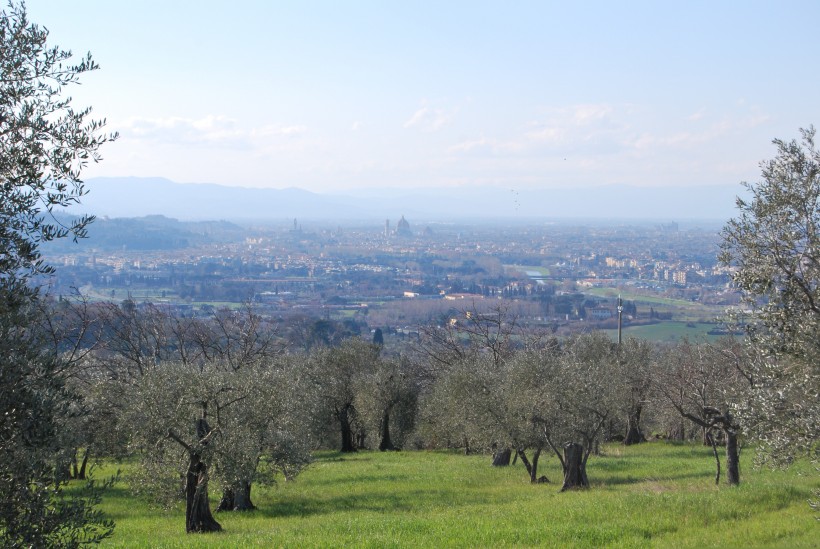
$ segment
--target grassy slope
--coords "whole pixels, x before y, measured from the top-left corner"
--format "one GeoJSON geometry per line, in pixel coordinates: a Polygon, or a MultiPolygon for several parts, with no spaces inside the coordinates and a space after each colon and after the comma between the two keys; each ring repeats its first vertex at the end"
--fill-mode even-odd
{"type": "Polygon", "coordinates": [[[256,512],[216,515],[226,531],[218,534],[185,535],[183,508],[166,513],[131,498],[123,488],[115,488],[103,504],[104,510],[118,522],[115,535],[104,547],[290,547],[335,546],[389,547],[412,546],[428,547],[551,546],[578,547],[817,547],[820,529],[806,502],[818,476],[800,476],[800,471],[752,471],[747,454],[743,456],[742,485],[736,488],[714,486],[714,462],[707,448],[654,443],[628,448],[609,446],[604,457],[591,457],[588,469],[593,488],[584,492],[558,493],[560,475],[556,458],[544,455],[542,470],[554,483],[530,486],[520,463],[511,468],[491,468],[486,457],[434,452],[362,453],[354,455],[324,454],[296,482],[255,489],[256,512]]]}

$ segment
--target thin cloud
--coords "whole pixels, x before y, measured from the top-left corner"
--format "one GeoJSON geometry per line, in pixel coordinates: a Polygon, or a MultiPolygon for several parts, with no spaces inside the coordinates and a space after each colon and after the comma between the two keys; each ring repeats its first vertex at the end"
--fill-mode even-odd
{"type": "Polygon", "coordinates": [[[118,126],[124,138],[189,146],[196,145],[206,147],[221,147],[239,149],[253,149],[264,145],[272,140],[286,140],[298,138],[308,133],[308,128],[303,125],[271,125],[255,128],[242,128],[235,119],[220,115],[208,115],[201,118],[170,117],[162,118],[133,118],[118,126]]]}
{"type": "Polygon", "coordinates": [[[263,126],[264,127],[251,130],[250,133],[253,137],[275,137],[279,136],[288,137],[295,137],[303,135],[308,132],[307,126],[301,125],[280,126],[276,125],[263,126]]]}
{"type": "Polygon", "coordinates": [[[244,144],[246,136],[241,130],[237,128],[235,120],[221,115],[209,115],[198,119],[179,117],[153,118],[132,118],[126,121],[121,127],[120,133],[127,138],[175,143],[192,144],[202,144],[217,143],[238,145],[244,144]]]}
{"type": "Polygon", "coordinates": [[[565,138],[566,132],[564,129],[557,127],[545,127],[525,133],[525,138],[535,141],[559,142],[565,138]]]}
{"type": "Polygon", "coordinates": [[[538,119],[527,124],[518,134],[506,139],[498,139],[482,136],[477,139],[468,139],[451,147],[448,152],[455,155],[466,154],[474,155],[481,154],[501,156],[537,156],[541,157],[558,156],[562,158],[569,153],[577,155],[592,154],[609,154],[623,150],[627,142],[626,137],[634,133],[627,121],[631,106],[617,108],[607,104],[580,104],[549,110],[538,119]]]}
{"type": "MultiPolygon", "coordinates": [[[[681,130],[666,134],[654,134],[647,132],[639,136],[633,143],[635,149],[640,150],[655,148],[682,149],[690,149],[703,146],[723,140],[730,136],[745,132],[771,121],[771,116],[755,111],[748,114],[742,114],[738,116],[731,116],[725,115],[718,120],[690,129],[681,130]]],[[[694,124],[705,121],[704,117],[693,118],[689,116],[688,121],[694,124]]]]}
{"type": "Polygon", "coordinates": [[[612,114],[614,110],[612,106],[604,104],[585,104],[573,106],[570,110],[572,118],[577,125],[586,125],[609,118],[612,114]]]}
{"type": "Polygon", "coordinates": [[[470,156],[496,156],[511,155],[522,152],[525,148],[521,143],[510,141],[503,141],[490,139],[483,137],[477,139],[464,141],[456,144],[448,148],[447,152],[457,156],[461,155],[470,156]]]}
{"type": "Polygon", "coordinates": [[[435,109],[428,107],[422,107],[415,112],[403,125],[404,128],[415,128],[423,131],[434,132],[439,130],[446,126],[451,121],[451,115],[447,113],[442,109],[435,109]]]}

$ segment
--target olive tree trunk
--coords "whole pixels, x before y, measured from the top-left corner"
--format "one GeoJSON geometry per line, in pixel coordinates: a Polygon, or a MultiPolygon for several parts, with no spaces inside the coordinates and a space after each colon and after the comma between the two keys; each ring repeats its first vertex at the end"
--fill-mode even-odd
{"type": "Polygon", "coordinates": [[[186,496],[186,532],[190,533],[209,532],[221,531],[221,526],[214,518],[211,512],[208,497],[208,480],[207,465],[201,461],[199,452],[190,452],[189,457],[189,464],[187,473],[185,490],[186,496]]]}
{"type": "Polygon", "coordinates": [[[78,465],[77,456],[79,450],[75,449],[71,459],[70,478],[76,480],[87,480],[87,466],[91,450],[89,447],[86,447],[81,461],[78,465]]]}
{"type": "Polygon", "coordinates": [[[588,488],[589,484],[586,472],[586,464],[584,448],[580,443],[568,443],[563,448],[564,454],[562,460],[562,464],[564,479],[561,491],[588,488]]]}
{"type": "Polygon", "coordinates": [[[646,439],[641,429],[640,424],[642,411],[642,407],[639,403],[631,411],[628,416],[627,427],[627,432],[623,442],[624,445],[631,445],[646,442],[646,439]]]}
{"type": "Polygon", "coordinates": [[[338,410],[336,415],[340,425],[341,443],[341,452],[355,452],[358,451],[354,442],[353,431],[350,419],[350,412],[351,406],[348,404],[338,410]]]}
{"type": "Polygon", "coordinates": [[[396,450],[396,448],[391,441],[389,425],[390,421],[389,414],[389,409],[385,411],[381,423],[381,438],[379,446],[379,451],[391,451],[396,450]]]}
{"type": "Polygon", "coordinates": [[[197,425],[198,433],[204,431],[208,433],[205,437],[201,438],[195,446],[190,445],[172,431],[168,431],[168,436],[176,441],[185,448],[189,456],[189,461],[186,476],[185,490],[186,500],[186,533],[212,532],[221,531],[222,527],[214,518],[211,512],[208,496],[208,477],[207,464],[201,460],[202,450],[209,442],[212,435],[215,431],[208,430],[207,423],[204,419],[200,419],[197,425]]]}
{"type": "Polygon", "coordinates": [[[517,455],[525,466],[530,478],[531,483],[548,483],[549,481],[546,476],[537,477],[537,473],[538,461],[543,448],[537,448],[535,449],[531,463],[527,457],[524,449],[517,449],[517,455]]]}
{"type": "Polygon", "coordinates": [[[719,483],[720,475],[720,462],[716,447],[718,443],[715,439],[715,433],[721,434],[726,448],[727,472],[727,484],[732,485],[739,485],[740,481],[739,458],[739,451],[737,433],[739,428],[731,414],[727,412],[720,413],[716,408],[704,408],[709,415],[708,421],[699,418],[691,414],[682,413],[683,416],[691,420],[702,428],[704,432],[704,443],[712,446],[716,461],[716,483],[719,483]]]}
{"type": "Polygon", "coordinates": [[[727,482],[731,485],[740,485],[739,455],[737,433],[731,429],[726,429],[724,432],[726,436],[726,448],[727,470],[727,482]]]}
{"type": "Polygon", "coordinates": [[[509,466],[511,461],[512,451],[509,447],[498,450],[495,450],[493,454],[492,466],[509,466]]]}
{"type": "Polygon", "coordinates": [[[224,489],[220,502],[216,510],[219,512],[226,511],[244,511],[257,509],[251,499],[251,489],[252,485],[250,482],[240,481],[240,482],[228,488],[224,489]]]}

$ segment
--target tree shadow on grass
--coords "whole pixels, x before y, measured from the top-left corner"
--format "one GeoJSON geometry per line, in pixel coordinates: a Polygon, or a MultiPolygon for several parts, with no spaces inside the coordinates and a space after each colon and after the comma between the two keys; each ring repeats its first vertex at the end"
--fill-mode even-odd
{"type": "Polygon", "coordinates": [[[450,509],[456,506],[468,506],[486,503],[486,498],[478,493],[473,495],[461,493],[456,497],[433,490],[409,490],[398,494],[385,491],[369,492],[365,495],[352,495],[324,497],[318,492],[314,497],[298,496],[268,504],[254,512],[270,518],[301,517],[348,512],[403,513],[422,508],[435,512],[436,506],[450,509]]]}
{"type": "Polygon", "coordinates": [[[408,481],[413,477],[412,473],[404,474],[386,471],[382,474],[358,474],[347,476],[339,476],[329,479],[324,479],[317,484],[323,486],[353,484],[378,483],[381,482],[403,482],[408,481]]]}
{"type": "Polygon", "coordinates": [[[352,452],[345,452],[329,450],[323,450],[315,453],[315,457],[318,462],[343,462],[347,461],[354,462],[367,462],[372,461],[373,458],[367,455],[366,451],[352,452]]]}
{"type": "Polygon", "coordinates": [[[670,482],[688,479],[702,479],[709,480],[713,483],[713,476],[699,472],[687,472],[689,473],[671,474],[665,474],[649,477],[643,476],[619,475],[596,479],[592,478],[589,483],[593,487],[599,487],[603,488],[608,486],[638,484],[651,481],[658,482],[670,482]]]}

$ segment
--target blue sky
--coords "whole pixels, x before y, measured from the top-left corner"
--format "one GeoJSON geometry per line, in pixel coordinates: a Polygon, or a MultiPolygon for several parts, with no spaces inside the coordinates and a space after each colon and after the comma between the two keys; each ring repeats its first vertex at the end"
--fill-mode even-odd
{"type": "Polygon", "coordinates": [[[50,29],[52,42],[80,54],[90,51],[103,68],[71,90],[76,106],[89,106],[123,137],[103,150],[104,162],[85,171],[85,176],[163,176],[177,181],[274,188],[298,187],[319,192],[339,192],[353,188],[471,186],[585,188],[608,184],[648,186],[705,186],[757,180],[759,161],[773,156],[772,138],[796,139],[798,128],[820,123],[818,55],[820,2],[477,2],[341,2],[28,0],[29,19],[50,29]]]}

